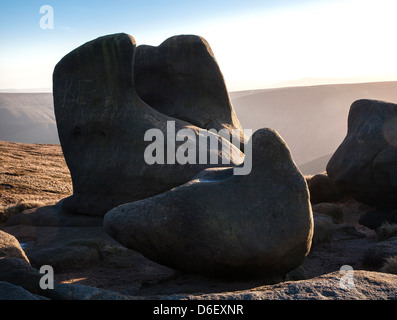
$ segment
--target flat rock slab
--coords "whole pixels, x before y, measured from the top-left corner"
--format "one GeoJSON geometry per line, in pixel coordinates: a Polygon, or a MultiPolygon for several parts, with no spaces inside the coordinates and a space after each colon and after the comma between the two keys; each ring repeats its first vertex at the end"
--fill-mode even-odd
{"type": "Polygon", "coordinates": [[[4,227],[3,231],[13,235],[18,239],[31,263],[34,267],[39,268],[44,265],[49,265],[53,267],[55,272],[60,273],[90,267],[99,264],[106,264],[110,266],[121,267],[127,267],[133,264],[133,260],[134,252],[124,247],[119,244],[104,232],[102,227],[40,227],[24,225],[4,227]]]}
{"type": "Polygon", "coordinates": [[[13,216],[6,221],[5,226],[28,225],[39,227],[101,227],[103,223],[103,218],[94,216],[74,214],[65,210],[62,206],[62,199],[58,204],[54,205],[31,209],[26,210],[13,216]]]}
{"type": "Polygon", "coordinates": [[[188,181],[199,172],[209,167],[220,166],[233,166],[241,163],[243,155],[229,140],[183,120],[163,114],[144,102],[135,90],[134,61],[136,50],[135,40],[129,35],[121,33],[101,37],[86,43],[69,53],[56,64],[53,78],[54,108],[61,146],[70,172],[73,184],[73,195],[62,202],[63,207],[72,212],[98,216],[102,216],[109,210],[118,205],[146,198],[166,191],[188,181]],[[207,146],[199,148],[199,143],[194,144],[194,159],[184,164],[174,160],[168,160],[168,156],[175,156],[179,148],[188,140],[193,143],[206,136],[215,139],[216,148],[207,146]],[[167,152],[156,151],[160,157],[153,163],[147,159],[147,149],[155,139],[163,139],[161,145],[167,152]],[[220,152],[223,144],[241,157],[237,160],[220,152]],[[189,130],[190,136],[176,136],[182,129],[189,130]],[[200,160],[203,155],[208,159],[217,158],[216,164],[200,160]],[[173,138],[168,139],[167,135],[170,130],[173,138]],[[156,136],[146,135],[155,132],[156,136]],[[223,160],[230,160],[226,165],[223,160]]]}
{"type": "Polygon", "coordinates": [[[386,223],[393,224],[397,224],[397,210],[379,210],[375,211],[371,211],[366,213],[360,216],[359,223],[371,229],[375,230],[382,226],[382,224],[386,223]]]}
{"type": "Polygon", "coordinates": [[[163,296],[157,298],[179,299],[218,300],[397,300],[397,275],[358,270],[353,272],[353,287],[347,287],[342,274],[335,272],[327,274],[308,280],[289,282],[253,288],[248,290],[233,292],[206,294],[178,294],[165,297],[163,296]]]}
{"type": "Polygon", "coordinates": [[[35,295],[26,290],[20,286],[15,285],[7,282],[1,281],[0,282],[0,300],[49,300],[41,296],[35,295]]]}
{"type": "Polygon", "coordinates": [[[138,95],[149,105],[162,113],[185,121],[193,124],[200,128],[220,130],[224,129],[233,135],[232,129],[237,129],[236,146],[240,149],[240,142],[245,143],[243,130],[231,103],[223,76],[209,44],[204,38],[194,35],[179,35],[167,39],[157,47],[142,45],[138,46],[135,59],[135,82],[138,95]]]}

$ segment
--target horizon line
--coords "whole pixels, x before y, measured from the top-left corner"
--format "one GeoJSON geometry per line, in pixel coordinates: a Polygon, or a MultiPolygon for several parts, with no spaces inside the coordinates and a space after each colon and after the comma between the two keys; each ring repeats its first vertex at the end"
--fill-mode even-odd
{"type": "MultiPolygon", "coordinates": [[[[340,78],[341,82],[333,81],[328,81],[327,78],[313,78],[313,80],[319,80],[317,84],[315,81],[312,83],[303,84],[298,84],[298,82],[310,81],[312,78],[302,78],[304,79],[288,80],[282,82],[276,83],[272,85],[249,89],[245,89],[227,90],[229,92],[235,92],[256,91],[276,89],[291,88],[311,87],[315,87],[331,85],[367,84],[378,83],[388,83],[397,82],[397,78],[394,80],[375,80],[371,81],[367,79],[365,80],[355,80],[341,79],[340,78]],[[292,83],[297,82],[296,85],[292,83]],[[321,81],[325,81],[322,84],[321,81]],[[291,83],[289,85],[286,83],[291,83]]],[[[10,88],[4,89],[0,88],[0,93],[53,93],[52,88],[48,87],[42,88],[26,88],[20,89],[10,88]]]]}

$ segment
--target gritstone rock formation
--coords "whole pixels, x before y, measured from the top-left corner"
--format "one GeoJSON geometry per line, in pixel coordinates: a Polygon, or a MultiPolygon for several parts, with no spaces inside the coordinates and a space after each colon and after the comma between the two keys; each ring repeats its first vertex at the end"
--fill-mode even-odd
{"type": "MultiPolygon", "coordinates": [[[[64,208],[73,212],[95,215],[103,215],[112,208],[120,204],[141,199],[161,193],[186,182],[199,172],[208,167],[223,166],[222,161],[224,154],[217,151],[222,149],[222,139],[217,134],[207,133],[210,137],[215,135],[218,140],[218,149],[207,149],[207,160],[213,153],[219,159],[218,164],[199,164],[199,149],[196,153],[197,162],[184,164],[147,164],[144,157],[145,150],[150,143],[143,138],[149,129],[159,129],[166,137],[167,123],[174,123],[176,132],[182,129],[191,129],[194,133],[194,138],[205,135],[207,131],[182,120],[161,113],[143,102],[136,92],[134,82],[134,59],[136,48],[134,39],[126,34],[116,34],[98,38],[83,45],[65,56],[54,69],[53,82],[54,106],[59,136],[66,162],[70,170],[73,183],[73,195],[63,202],[64,208]]],[[[235,147],[223,139],[223,143],[240,153],[235,147]]],[[[235,161],[231,159],[231,166],[241,163],[241,158],[235,161]]],[[[176,141],[176,149],[185,142],[176,141]]],[[[200,90],[203,100],[206,93],[200,90]]],[[[192,57],[186,57],[186,61],[192,61],[192,57]]],[[[165,151],[169,148],[165,139],[165,151]]],[[[221,112],[213,112],[218,116],[221,112]]],[[[187,97],[181,96],[181,101],[187,97]]]]}
{"type": "Polygon", "coordinates": [[[336,186],[344,192],[350,194],[359,201],[380,206],[397,206],[397,104],[371,100],[358,100],[351,105],[348,121],[348,131],[347,135],[328,163],[327,168],[328,176],[336,182],[336,186]]]}
{"type": "Polygon", "coordinates": [[[201,128],[221,130],[226,128],[230,133],[234,129],[238,130],[237,141],[245,142],[242,128],[231,104],[223,76],[212,51],[206,40],[201,37],[193,35],[181,35],[169,38],[157,47],[144,45],[138,46],[135,61],[135,85],[139,96],[149,105],[164,114],[184,120],[201,128]]]}
{"type": "Polygon", "coordinates": [[[248,175],[233,175],[232,168],[206,169],[189,182],[162,194],[136,202],[122,205],[111,210],[104,217],[104,230],[126,247],[134,249],[155,262],[177,269],[223,277],[237,277],[278,276],[283,275],[300,265],[309,251],[313,232],[313,221],[307,186],[305,180],[293,162],[287,145],[275,131],[268,129],[262,129],[255,132],[252,138],[252,172],[248,175]]]}

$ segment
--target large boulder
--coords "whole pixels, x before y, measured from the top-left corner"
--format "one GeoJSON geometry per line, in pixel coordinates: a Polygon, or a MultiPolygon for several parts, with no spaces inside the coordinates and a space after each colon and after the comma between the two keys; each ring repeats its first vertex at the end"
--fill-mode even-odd
{"type": "Polygon", "coordinates": [[[169,38],[157,47],[145,45],[138,46],[135,61],[135,83],[138,94],[147,104],[164,114],[184,120],[199,127],[207,129],[226,130],[233,135],[233,129],[237,130],[236,142],[244,142],[244,134],[229,97],[223,76],[208,42],[201,37],[193,35],[182,35],[169,38]]]}
{"type": "Polygon", "coordinates": [[[262,129],[255,132],[252,138],[252,172],[247,175],[233,175],[233,168],[206,169],[189,182],[162,194],[150,198],[116,207],[107,213],[104,218],[104,230],[126,247],[135,249],[151,260],[176,269],[219,277],[275,277],[284,275],[301,264],[309,252],[313,233],[313,220],[306,181],[294,163],[287,145],[277,133],[270,129],[262,129]]]}
{"type": "Polygon", "coordinates": [[[69,53],[56,65],[53,76],[54,107],[60,141],[66,162],[70,170],[73,184],[73,194],[62,203],[63,207],[70,211],[86,214],[103,216],[110,209],[120,204],[138,200],[161,193],[188,181],[199,172],[208,167],[240,164],[242,160],[239,155],[236,160],[231,159],[219,151],[224,145],[237,155],[240,151],[225,139],[216,134],[200,128],[189,123],[163,114],[143,102],[136,92],[134,82],[134,60],[136,49],[135,40],[127,34],[116,34],[98,38],[85,44],[69,53]],[[174,143],[176,151],[188,141],[198,141],[200,137],[214,138],[218,148],[199,149],[199,143],[196,144],[194,160],[184,164],[174,163],[165,156],[175,156],[174,143]],[[161,134],[167,154],[156,154],[156,162],[148,164],[144,154],[157,136],[144,137],[151,128],[161,134]],[[193,136],[177,139],[172,136],[174,132],[178,133],[183,129],[189,129],[193,136]],[[217,160],[217,164],[200,161],[203,151],[209,160],[213,154],[217,160]],[[167,136],[171,132],[171,137],[167,136]]]}
{"type": "Polygon", "coordinates": [[[328,163],[327,170],[328,176],[335,181],[337,187],[344,192],[349,193],[359,201],[380,206],[397,206],[397,104],[371,100],[358,100],[352,104],[349,114],[347,135],[328,163]]]}

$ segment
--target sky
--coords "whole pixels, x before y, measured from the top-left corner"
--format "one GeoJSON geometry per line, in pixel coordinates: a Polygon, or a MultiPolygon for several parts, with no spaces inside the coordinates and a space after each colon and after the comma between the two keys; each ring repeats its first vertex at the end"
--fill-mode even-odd
{"type": "Polygon", "coordinates": [[[395,17],[397,10],[397,0],[198,0],[158,0],[154,1],[116,0],[111,1],[95,0],[39,0],[0,0],[0,89],[51,89],[53,69],[58,61],[69,52],[86,42],[107,34],[122,32],[132,35],[137,43],[157,46],[169,37],[180,34],[195,34],[204,37],[209,43],[224,76],[227,87],[231,91],[258,89],[274,87],[334,83],[383,81],[397,80],[397,43],[396,39],[397,23],[395,17]],[[39,12],[44,4],[53,8],[53,28],[42,28],[49,11],[39,12]]]}

